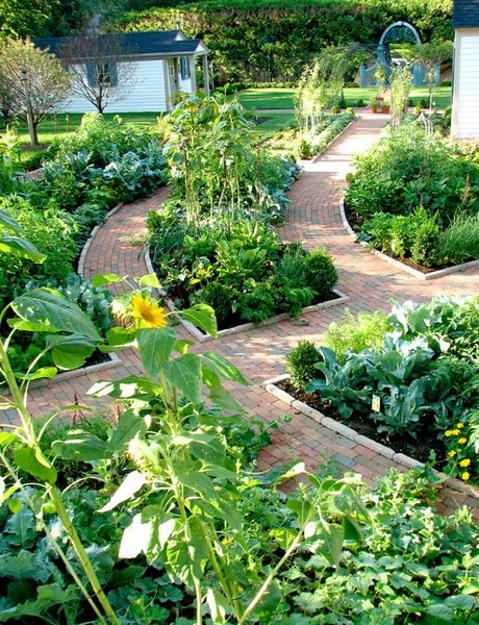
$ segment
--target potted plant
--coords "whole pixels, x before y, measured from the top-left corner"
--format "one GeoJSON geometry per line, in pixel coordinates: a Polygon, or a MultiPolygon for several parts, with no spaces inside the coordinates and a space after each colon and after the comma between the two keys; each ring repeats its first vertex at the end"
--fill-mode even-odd
{"type": "Polygon", "coordinates": [[[371,112],[376,113],[377,113],[378,105],[376,99],[372,99],[369,103],[371,112]]]}

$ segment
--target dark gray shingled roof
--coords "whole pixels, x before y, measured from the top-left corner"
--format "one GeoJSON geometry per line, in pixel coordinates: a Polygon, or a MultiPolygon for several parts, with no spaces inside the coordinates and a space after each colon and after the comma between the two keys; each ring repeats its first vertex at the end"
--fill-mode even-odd
{"type": "Polygon", "coordinates": [[[454,0],[453,19],[453,25],[455,29],[464,28],[479,28],[479,0],[454,0]]]}
{"type": "MultiPolygon", "coordinates": [[[[126,54],[135,55],[165,54],[169,55],[177,53],[180,54],[192,54],[197,51],[202,42],[198,39],[176,39],[182,32],[174,29],[169,31],[130,32],[118,34],[121,45],[125,50],[126,54]]],[[[47,50],[51,53],[56,54],[60,51],[63,44],[71,38],[67,37],[50,37],[52,38],[36,39],[33,40],[34,44],[39,48],[47,50]]],[[[111,34],[104,37],[111,37],[111,34]]]]}

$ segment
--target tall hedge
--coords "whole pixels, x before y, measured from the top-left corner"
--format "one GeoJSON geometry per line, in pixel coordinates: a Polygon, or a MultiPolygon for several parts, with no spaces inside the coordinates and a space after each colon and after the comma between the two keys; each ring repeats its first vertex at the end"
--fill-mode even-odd
{"type": "Polygon", "coordinates": [[[376,43],[385,27],[397,20],[404,20],[414,24],[425,41],[434,36],[452,38],[451,14],[453,0],[204,0],[200,2],[185,2],[167,7],[163,6],[125,13],[110,24],[113,30],[138,31],[175,28],[177,20],[181,20],[182,29],[188,36],[202,38],[211,50],[217,79],[221,81],[263,81],[274,80],[285,81],[297,78],[310,58],[326,45],[353,42],[376,43]]]}

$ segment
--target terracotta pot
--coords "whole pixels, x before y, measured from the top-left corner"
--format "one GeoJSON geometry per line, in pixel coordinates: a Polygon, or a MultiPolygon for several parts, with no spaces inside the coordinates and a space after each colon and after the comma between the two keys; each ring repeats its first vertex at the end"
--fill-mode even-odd
{"type": "Polygon", "coordinates": [[[382,112],[387,114],[390,113],[390,105],[383,105],[382,108],[382,112]]]}
{"type": "Polygon", "coordinates": [[[371,106],[370,108],[371,112],[376,113],[377,113],[377,106],[371,106]]]}

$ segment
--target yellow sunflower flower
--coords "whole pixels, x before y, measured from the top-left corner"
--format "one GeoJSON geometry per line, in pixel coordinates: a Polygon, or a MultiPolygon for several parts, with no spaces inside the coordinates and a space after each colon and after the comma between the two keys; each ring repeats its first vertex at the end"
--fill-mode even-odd
{"type": "Polygon", "coordinates": [[[463,472],[461,476],[464,481],[468,481],[470,478],[470,473],[466,471],[467,472],[463,472]]]}
{"type": "Polygon", "coordinates": [[[460,434],[460,430],[459,429],[456,429],[452,430],[452,435],[454,436],[458,436],[460,434]]]}
{"type": "Polygon", "coordinates": [[[452,458],[456,455],[456,451],[455,450],[451,450],[450,452],[449,450],[448,457],[452,458]]]}
{"type": "Polygon", "coordinates": [[[456,427],[458,428],[456,429],[462,429],[464,428],[464,424],[462,423],[458,423],[456,427]]]}
{"type": "Polygon", "coordinates": [[[471,465],[471,460],[469,459],[464,459],[459,462],[460,466],[465,468],[471,465]]]}
{"type": "Polygon", "coordinates": [[[151,299],[146,295],[139,293],[135,293],[132,297],[131,303],[132,307],[132,315],[138,324],[145,327],[154,328],[163,328],[168,325],[167,318],[163,308],[159,306],[151,299]]]}
{"type": "Polygon", "coordinates": [[[467,438],[463,437],[458,440],[459,445],[460,444],[463,445],[467,443],[467,438]]]}
{"type": "Polygon", "coordinates": [[[446,430],[445,432],[445,436],[448,437],[452,436],[453,433],[452,430],[446,430]]]}

